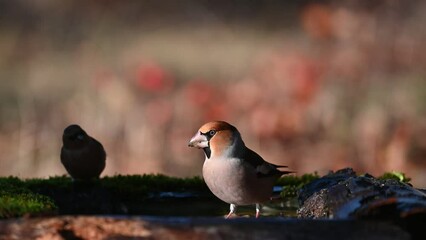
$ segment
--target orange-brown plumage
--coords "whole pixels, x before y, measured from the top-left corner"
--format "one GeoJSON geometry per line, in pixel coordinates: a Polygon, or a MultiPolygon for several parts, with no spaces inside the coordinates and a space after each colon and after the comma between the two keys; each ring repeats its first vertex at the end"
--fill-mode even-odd
{"type": "Polygon", "coordinates": [[[233,142],[233,138],[232,131],[236,131],[236,128],[229,124],[225,122],[221,121],[217,121],[213,122],[210,122],[205,124],[201,127],[199,131],[204,133],[212,130],[216,131],[216,135],[211,138],[210,143],[210,147],[213,153],[214,152],[222,152],[226,150],[229,146],[229,142],[233,142]]]}

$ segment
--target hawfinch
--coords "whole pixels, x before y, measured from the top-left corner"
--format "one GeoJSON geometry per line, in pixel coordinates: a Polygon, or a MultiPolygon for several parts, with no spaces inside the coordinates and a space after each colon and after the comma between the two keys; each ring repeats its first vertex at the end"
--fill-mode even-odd
{"type": "Polygon", "coordinates": [[[221,200],[230,204],[230,211],[226,218],[234,214],[238,205],[256,205],[256,218],[259,217],[261,205],[260,204],[270,199],[275,181],[284,174],[291,173],[290,171],[280,171],[278,168],[287,166],[279,166],[267,162],[255,152],[247,147],[245,145],[238,130],[229,123],[222,121],[215,121],[204,124],[190,141],[188,146],[203,149],[205,156],[202,173],[205,181],[210,190],[221,200]]]}
{"type": "Polygon", "coordinates": [[[87,134],[79,125],[71,125],[64,129],[63,138],[63,145],[61,151],[61,161],[67,171],[74,180],[88,180],[94,178],[98,178],[105,167],[106,153],[101,143],[87,134]]]}

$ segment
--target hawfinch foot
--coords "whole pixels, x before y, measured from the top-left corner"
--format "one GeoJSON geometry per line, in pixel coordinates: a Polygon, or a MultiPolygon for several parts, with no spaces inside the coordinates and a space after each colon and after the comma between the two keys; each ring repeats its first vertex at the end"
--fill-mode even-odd
{"type": "Polygon", "coordinates": [[[234,204],[230,204],[230,211],[225,218],[228,219],[234,214],[235,214],[235,213],[237,206],[234,204]]]}

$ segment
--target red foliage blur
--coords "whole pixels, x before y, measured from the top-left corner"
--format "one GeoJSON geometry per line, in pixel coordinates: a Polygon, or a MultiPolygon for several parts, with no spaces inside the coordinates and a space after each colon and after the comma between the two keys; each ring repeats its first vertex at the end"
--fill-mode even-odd
{"type": "Polygon", "coordinates": [[[155,93],[162,93],[170,91],[173,87],[174,81],[171,75],[163,68],[156,64],[152,63],[148,63],[146,64],[142,64],[138,67],[137,72],[137,84],[143,91],[155,93]]]}

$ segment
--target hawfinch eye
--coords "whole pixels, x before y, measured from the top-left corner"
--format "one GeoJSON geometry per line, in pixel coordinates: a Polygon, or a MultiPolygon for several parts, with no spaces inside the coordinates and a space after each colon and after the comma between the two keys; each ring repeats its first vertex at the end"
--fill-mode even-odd
{"type": "Polygon", "coordinates": [[[214,136],[216,134],[216,130],[210,130],[208,133],[210,137],[214,136]]]}

